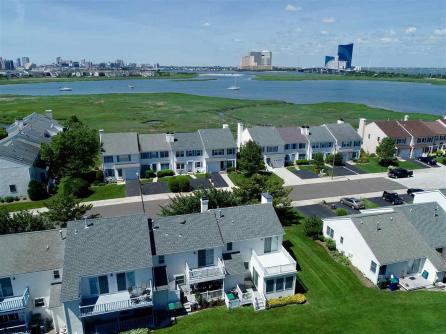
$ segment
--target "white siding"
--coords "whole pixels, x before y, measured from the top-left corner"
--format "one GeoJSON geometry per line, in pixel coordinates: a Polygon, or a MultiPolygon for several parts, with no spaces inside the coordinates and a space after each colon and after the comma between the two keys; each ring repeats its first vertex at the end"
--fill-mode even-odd
{"type": "Polygon", "coordinates": [[[27,192],[28,186],[30,179],[30,168],[31,167],[0,158],[0,197],[9,196],[27,196],[27,192]],[[17,191],[13,193],[9,191],[10,189],[9,185],[15,185],[17,191]]]}
{"type": "Polygon", "coordinates": [[[368,124],[365,126],[362,149],[367,153],[376,153],[376,149],[379,144],[379,143],[383,138],[387,137],[385,133],[376,125],[377,124],[373,122],[368,124]],[[378,138],[380,139],[378,142],[378,138]]]}

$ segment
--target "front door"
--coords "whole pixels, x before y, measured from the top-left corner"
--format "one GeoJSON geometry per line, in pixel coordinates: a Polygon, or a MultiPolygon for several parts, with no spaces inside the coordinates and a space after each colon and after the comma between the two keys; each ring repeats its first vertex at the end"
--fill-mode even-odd
{"type": "Polygon", "coordinates": [[[409,270],[408,274],[412,274],[420,272],[419,271],[421,260],[422,259],[418,259],[414,260],[410,269],[409,270]]]}
{"type": "Polygon", "coordinates": [[[190,160],[187,164],[187,170],[188,172],[192,172],[193,170],[193,162],[191,161],[190,160]]]}
{"type": "Polygon", "coordinates": [[[11,280],[8,276],[7,278],[4,278],[0,279],[0,297],[8,297],[13,296],[13,292],[11,280]]]}
{"type": "Polygon", "coordinates": [[[155,163],[153,164],[152,165],[152,169],[151,167],[152,171],[157,172],[157,164],[155,163]]]}
{"type": "Polygon", "coordinates": [[[225,170],[225,162],[224,161],[220,161],[220,170],[225,170]]]}

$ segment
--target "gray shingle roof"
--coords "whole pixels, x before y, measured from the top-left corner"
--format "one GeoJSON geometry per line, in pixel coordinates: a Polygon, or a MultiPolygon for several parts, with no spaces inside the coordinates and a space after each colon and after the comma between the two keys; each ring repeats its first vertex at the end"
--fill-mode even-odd
{"type": "Polygon", "coordinates": [[[325,127],[321,126],[311,126],[309,129],[309,133],[310,133],[307,137],[311,143],[332,142],[336,141],[335,140],[328,130],[325,127]]]}
{"type": "Polygon", "coordinates": [[[0,277],[50,270],[58,269],[63,267],[65,240],[62,240],[58,230],[49,230],[45,231],[41,231],[2,235],[0,237],[0,252],[1,256],[0,267],[0,277]]]}
{"type": "Polygon", "coordinates": [[[221,128],[217,129],[205,129],[197,130],[202,140],[204,146],[206,150],[209,150],[223,148],[234,148],[237,146],[233,136],[229,128],[221,128]]]}
{"type": "Polygon", "coordinates": [[[160,134],[140,134],[138,135],[141,152],[162,151],[170,151],[170,145],[166,140],[166,134],[162,133],[160,134]]]}
{"type": "Polygon", "coordinates": [[[13,123],[7,129],[9,135],[14,135],[20,132],[24,133],[30,136],[43,140],[49,136],[53,136],[62,129],[62,126],[55,120],[44,115],[39,114],[35,112],[23,118],[23,127],[20,129],[17,124],[13,123]]]}
{"type": "Polygon", "coordinates": [[[395,210],[403,213],[406,217],[415,227],[432,249],[446,247],[446,212],[435,202],[430,203],[424,203],[395,207],[395,210]]]}
{"type": "Polygon", "coordinates": [[[306,136],[301,133],[301,129],[298,127],[282,127],[280,128],[276,128],[276,129],[281,137],[285,144],[300,143],[307,143],[307,141],[306,136]]]}
{"type": "Polygon", "coordinates": [[[362,139],[359,135],[349,123],[335,123],[333,124],[326,124],[327,127],[331,133],[337,140],[340,144],[343,141],[361,141],[362,139]]]}
{"type": "Polygon", "coordinates": [[[273,127],[262,127],[258,126],[256,127],[248,128],[249,133],[254,141],[261,146],[284,146],[284,142],[278,131],[273,127]]]}
{"type": "Polygon", "coordinates": [[[222,246],[229,242],[258,238],[277,235],[283,235],[284,231],[272,205],[268,204],[258,204],[254,205],[249,205],[217,209],[213,209],[203,213],[198,213],[183,215],[156,218],[153,226],[157,226],[154,231],[155,243],[157,255],[164,254],[178,253],[193,250],[210,248],[222,246]]]}
{"type": "Polygon", "coordinates": [[[22,134],[18,134],[12,137],[8,137],[0,141],[0,158],[2,157],[6,159],[30,166],[32,166],[36,160],[39,154],[40,149],[40,145],[33,142],[27,140],[26,136],[20,135],[22,134]]]}
{"type": "Polygon", "coordinates": [[[445,196],[446,196],[446,189],[439,189],[440,192],[445,196]]]}
{"type": "Polygon", "coordinates": [[[102,154],[105,155],[135,154],[139,154],[138,136],[136,132],[127,132],[125,133],[103,133],[101,137],[102,147],[103,151],[102,154]]]}
{"type": "Polygon", "coordinates": [[[174,142],[171,144],[174,151],[182,150],[197,149],[203,149],[203,145],[200,137],[197,131],[192,133],[175,133],[174,136],[174,142]]]}
{"type": "Polygon", "coordinates": [[[381,265],[397,263],[419,258],[428,258],[438,270],[445,270],[443,262],[440,256],[432,249],[428,245],[403,213],[399,212],[386,212],[388,213],[367,214],[363,214],[350,217],[367,244],[374,254],[381,265]]]}
{"type": "Polygon", "coordinates": [[[230,254],[224,254],[223,256],[225,267],[225,269],[228,275],[238,275],[243,274],[247,271],[245,268],[243,260],[240,253],[234,253],[230,254]]]}
{"type": "Polygon", "coordinates": [[[64,275],[61,296],[61,302],[79,299],[79,286],[81,278],[99,274],[147,268],[152,266],[151,250],[147,217],[144,215],[139,214],[119,217],[92,219],[86,220],[91,225],[86,230],[84,220],[69,222],[67,228],[67,237],[65,253],[64,275]]]}

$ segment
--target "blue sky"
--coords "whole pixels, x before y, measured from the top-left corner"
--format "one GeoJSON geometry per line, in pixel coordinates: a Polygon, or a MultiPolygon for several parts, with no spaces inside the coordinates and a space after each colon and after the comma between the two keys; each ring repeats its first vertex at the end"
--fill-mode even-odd
{"type": "Polygon", "coordinates": [[[137,62],[182,65],[238,65],[243,54],[251,50],[270,49],[273,53],[273,63],[277,65],[300,66],[321,66],[325,55],[335,54],[339,43],[355,43],[353,64],[365,66],[391,66],[446,67],[446,0],[352,0],[298,1],[210,0],[206,1],[184,0],[143,1],[91,0],[66,1],[36,0],[0,0],[0,56],[10,58],[28,56],[36,63],[52,63],[58,55],[65,59],[102,61],[120,59],[130,62],[137,62]]]}

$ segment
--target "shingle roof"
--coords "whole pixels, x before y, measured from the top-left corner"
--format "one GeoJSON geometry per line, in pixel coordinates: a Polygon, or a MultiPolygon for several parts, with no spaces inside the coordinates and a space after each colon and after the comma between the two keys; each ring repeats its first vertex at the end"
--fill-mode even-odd
{"type": "Polygon", "coordinates": [[[23,118],[23,127],[20,129],[17,124],[13,123],[7,128],[7,132],[11,135],[15,135],[17,133],[22,132],[31,136],[42,139],[47,138],[47,136],[51,136],[62,130],[62,126],[55,120],[44,115],[39,114],[35,112],[23,118]]]}
{"type": "Polygon", "coordinates": [[[243,274],[247,271],[245,268],[243,260],[240,253],[234,253],[230,254],[223,254],[223,256],[225,267],[226,273],[229,275],[238,275],[243,274]]]}
{"type": "Polygon", "coordinates": [[[92,219],[86,220],[90,225],[87,229],[83,220],[69,222],[67,228],[67,237],[65,253],[64,275],[61,296],[61,302],[79,299],[79,286],[81,278],[104,273],[132,270],[151,267],[152,263],[148,221],[145,215],[139,214],[119,217],[92,219]]]}
{"type": "Polygon", "coordinates": [[[176,151],[179,150],[198,149],[202,149],[203,145],[199,135],[197,131],[192,133],[175,133],[174,136],[174,142],[170,145],[172,145],[172,149],[176,151]]]}
{"type": "Polygon", "coordinates": [[[170,151],[170,145],[166,140],[166,134],[162,133],[160,134],[140,134],[138,135],[141,152],[162,151],[170,151]]]}
{"type": "Polygon", "coordinates": [[[405,206],[395,207],[395,210],[402,212],[415,227],[421,235],[433,249],[446,247],[446,213],[435,201],[430,203],[422,203],[405,206]]]}
{"type": "Polygon", "coordinates": [[[301,129],[298,127],[282,127],[280,128],[276,128],[276,129],[281,137],[285,144],[300,143],[305,143],[308,141],[307,140],[306,136],[301,133],[301,129]]]}
{"type": "Polygon", "coordinates": [[[402,212],[385,212],[387,213],[365,214],[349,216],[381,265],[397,263],[419,258],[428,258],[438,270],[445,270],[444,264],[440,256],[434,250],[430,248],[426,242],[402,212]]]}
{"type": "Polygon", "coordinates": [[[402,128],[402,126],[396,121],[375,121],[375,124],[388,136],[392,138],[405,138],[410,137],[410,134],[402,128]]]}
{"type": "Polygon", "coordinates": [[[307,137],[311,143],[332,142],[336,141],[335,140],[328,130],[325,127],[321,126],[311,126],[309,129],[309,134],[307,137]]]}
{"type": "Polygon", "coordinates": [[[273,127],[262,127],[258,126],[256,127],[248,128],[249,133],[251,136],[253,141],[257,142],[261,146],[284,146],[284,142],[278,131],[273,127]]]}
{"type": "Polygon", "coordinates": [[[233,136],[229,128],[221,128],[217,129],[203,129],[197,130],[200,136],[204,146],[206,150],[209,150],[223,148],[233,148],[237,146],[233,136]]]}
{"type": "Polygon", "coordinates": [[[138,137],[137,133],[133,132],[128,132],[124,133],[103,133],[101,136],[102,147],[103,151],[102,154],[105,155],[135,154],[139,153],[138,137]]]}
{"type": "Polygon", "coordinates": [[[446,133],[446,126],[442,125],[440,122],[436,121],[423,121],[424,125],[430,130],[433,135],[445,135],[446,133]]]}
{"type": "Polygon", "coordinates": [[[335,123],[333,124],[326,124],[326,126],[334,137],[335,137],[338,142],[347,141],[361,141],[362,139],[359,135],[349,123],[335,123]]]}
{"type": "Polygon", "coordinates": [[[58,269],[63,267],[65,240],[62,240],[58,230],[41,231],[1,235],[0,238],[0,252],[1,256],[0,267],[0,277],[35,272],[58,269]]]}
{"type": "Polygon", "coordinates": [[[27,165],[32,166],[36,160],[39,154],[40,149],[40,145],[35,143],[31,141],[28,141],[26,137],[20,134],[18,134],[11,137],[7,137],[0,141],[0,157],[23,164],[27,165]]]}
{"type": "Polygon", "coordinates": [[[410,120],[408,121],[399,121],[399,122],[411,135],[415,137],[419,137],[432,136],[433,134],[429,127],[428,127],[420,120],[410,120]]]}

